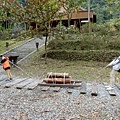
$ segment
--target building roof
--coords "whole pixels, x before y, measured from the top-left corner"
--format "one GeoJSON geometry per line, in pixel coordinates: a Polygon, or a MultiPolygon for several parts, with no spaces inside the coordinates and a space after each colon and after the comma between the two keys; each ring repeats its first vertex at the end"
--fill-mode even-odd
{"type": "MultiPolygon", "coordinates": [[[[88,10],[85,9],[81,7],[80,8],[76,10],[74,8],[73,11],[71,19],[84,19],[88,18],[88,10]]],[[[66,11],[62,6],[58,12],[61,13],[66,13],[62,16],[62,20],[67,20],[68,18],[67,13],[64,11],[66,11]]],[[[90,18],[93,18],[94,12],[93,14],[93,10],[90,10],[90,18]]],[[[59,18],[54,19],[57,20],[59,20],[59,18]]]]}

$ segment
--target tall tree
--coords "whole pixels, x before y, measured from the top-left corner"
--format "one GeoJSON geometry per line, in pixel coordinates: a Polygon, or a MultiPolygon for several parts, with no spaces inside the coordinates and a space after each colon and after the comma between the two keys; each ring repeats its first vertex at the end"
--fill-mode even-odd
{"type": "Polygon", "coordinates": [[[72,16],[72,12],[73,14],[78,8],[79,10],[81,3],[84,1],[82,0],[60,0],[62,4],[61,5],[65,10],[66,15],[67,13],[68,21],[68,26],[70,26],[70,21],[72,16]]]}
{"type": "Polygon", "coordinates": [[[56,16],[56,14],[59,9],[59,3],[58,5],[59,0],[26,0],[24,4],[26,5],[24,6],[21,4],[16,0],[1,0],[2,4],[2,6],[4,13],[10,13],[10,19],[15,22],[23,22],[32,23],[32,22],[36,24],[40,29],[37,29],[37,34],[41,33],[41,31],[39,30],[44,30],[45,32],[46,37],[45,42],[45,62],[46,64],[47,54],[47,45],[48,37],[49,27],[48,27],[51,20],[53,20],[56,16]]]}
{"type": "Polygon", "coordinates": [[[111,13],[113,16],[114,17],[119,16],[120,18],[120,11],[119,13],[120,9],[120,0],[107,0],[108,2],[110,15],[111,13]]]}
{"type": "MultiPolygon", "coordinates": [[[[110,19],[119,17],[120,15],[120,11],[119,13],[120,7],[120,0],[90,0],[90,5],[91,9],[95,12],[97,19],[97,23],[105,23],[105,22],[110,20],[110,19]]],[[[87,1],[89,0],[84,0],[85,2],[85,4],[82,4],[82,7],[86,8],[87,10],[88,6],[87,1]]]]}

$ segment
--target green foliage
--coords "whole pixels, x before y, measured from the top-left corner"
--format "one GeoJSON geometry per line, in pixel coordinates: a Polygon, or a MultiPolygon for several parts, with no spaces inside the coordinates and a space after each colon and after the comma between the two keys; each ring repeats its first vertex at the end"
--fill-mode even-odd
{"type": "Polygon", "coordinates": [[[16,2],[18,1],[11,2],[7,0],[3,0],[2,7],[5,14],[5,15],[3,16],[8,18],[15,22],[19,22],[19,21],[31,23],[30,22],[38,23],[37,24],[42,27],[46,27],[47,24],[53,19],[54,19],[55,15],[56,15],[56,11],[58,11],[59,7],[60,6],[56,3],[58,2],[57,0],[41,1],[35,1],[27,0],[27,2],[23,1],[16,2]],[[5,16],[7,14],[8,14],[9,12],[10,16],[5,16]],[[24,4],[25,6],[22,5],[24,4]],[[5,1],[5,5],[4,3],[5,1]],[[23,4],[20,4],[21,3],[23,4]]]}
{"type": "Polygon", "coordinates": [[[71,35],[69,34],[76,34],[74,33],[79,34],[79,29],[74,27],[73,25],[72,25],[68,27],[66,27],[60,24],[56,25],[58,26],[52,31],[53,36],[55,33],[55,37],[58,39],[59,38],[64,39],[68,38],[66,39],[71,38],[71,35]]]}
{"type": "Polygon", "coordinates": [[[0,40],[5,40],[10,39],[9,29],[8,31],[6,30],[2,30],[4,31],[0,31],[0,40]]]}
{"type": "Polygon", "coordinates": [[[82,37],[78,40],[77,39],[75,40],[76,39],[70,40],[54,40],[50,41],[48,45],[49,49],[54,50],[62,50],[60,49],[65,50],[112,50],[117,49],[115,50],[120,50],[120,44],[119,46],[120,41],[119,38],[114,38],[114,36],[112,36],[108,38],[108,36],[100,38],[102,37],[98,36],[94,36],[94,34],[92,35],[84,34],[84,36],[80,36],[82,37]]]}
{"type": "Polygon", "coordinates": [[[69,34],[79,33],[79,29],[74,26],[75,25],[70,25],[67,29],[69,34]]]}
{"type": "MultiPolygon", "coordinates": [[[[120,36],[120,31],[116,28],[115,27],[116,25],[116,20],[114,20],[115,22],[108,22],[105,24],[96,24],[92,25],[92,31],[94,31],[90,33],[86,33],[87,25],[87,24],[83,26],[82,30],[84,30],[84,33],[80,34],[79,35],[74,33],[69,34],[69,38],[67,38],[68,34],[64,34],[64,38],[66,39],[61,39],[58,37],[49,42],[48,47],[49,48],[48,53],[48,57],[55,59],[70,60],[75,60],[96,61],[103,61],[110,62],[115,56],[119,55],[120,45],[120,39],[119,34],[120,36]]],[[[118,23],[117,23],[118,25],[120,24],[118,23]]]]}
{"type": "MultiPolygon", "coordinates": [[[[106,23],[104,22],[111,20],[109,19],[118,18],[120,15],[120,11],[119,13],[120,9],[120,1],[118,0],[91,0],[90,7],[95,13],[97,18],[97,23],[106,23]]],[[[84,0],[85,2],[85,4],[82,4],[82,7],[88,9],[88,0],[84,0]]]]}
{"type": "Polygon", "coordinates": [[[61,6],[65,9],[64,13],[67,15],[68,19],[68,26],[70,26],[70,21],[72,16],[72,12],[73,14],[75,12],[77,8],[80,8],[80,4],[83,3],[83,0],[60,0],[61,2],[61,6]]]}
{"type": "Polygon", "coordinates": [[[114,25],[115,29],[119,31],[120,29],[120,17],[119,19],[115,19],[114,21],[114,25]]]}
{"type": "MultiPolygon", "coordinates": [[[[75,61],[81,60],[84,61],[98,61],[105,62],[109,62],[114,58],[119,55],[119,52],[117,51],[111,51],[113,52],[109,51],[101,51],[103,50],[99,51],[95,50],[96,51],[76,51],[60,50],[53,50],[48,52],[48,57],[54,59],[62,60],[75,61]]],[[[44,58],[44,55],[43,56],[44,58]]]]}

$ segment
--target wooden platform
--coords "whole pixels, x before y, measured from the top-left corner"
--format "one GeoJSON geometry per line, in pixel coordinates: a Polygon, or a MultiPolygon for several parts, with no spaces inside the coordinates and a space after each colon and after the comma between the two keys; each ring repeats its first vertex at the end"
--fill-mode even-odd
{"type": "Polygon", "coordinates": [[[23,81],[17,84],[16,87],[17,89],[21,89],[25,87],[27,87],[25,86],[29,84],[34,81],[32,80],[34,79],[29,78],[29,79],[23,81]]]}
{"type": "Polygon", "coordinates": [[[93,96],[97,96],[98,94],[97,84],[92,84],[92,88],[91,95],[93,96]]]}
{"type": "Polygon", "coordinates": [[[50,87],[50,91],[51,90],[55,92],[59,92],[59,91],[61,87],[50,87]]]}
{"type": "Polygon", "coordinates": [[[13,78],[14,79],[10,81],[6,81],[7,77],[6,75],[0,75],[0,86],[6,88],[8,88],[13,87],[17,89],[26,89],[31,90],[38,86],[38,83],[41,81],[38,80],[33,79],[35,78],[21,78],[17,77],[13,78]]]}
{"type": "MultiPolygon", "coordinates": [[[[72,95],[74,94],[79,95],[83,94],[86,95],[90,95],[91,97],[94,96],[99,97],[102,94],[99,94],[99,96],[98,95],[98,93],[102,92],[99,90],[101,89],[98,90],[99,85],[96,84],[96,85],[92,83],[88,83],[83,81],[83,82],[78,80],[76,81],[71,81],[71,84],[51,84],[42,82],[42,80],[38,80],[34,78],[20,78],[18,77],[14,78],[14,80],[8,82],[7,80],[6,82],[7,77],[4,75],[0,75],[0,87],[7,88],[5,89],[9,88],[14,87],[12,88],[21,89],[32,90],[39,86],[40,90],[40,91],[47,92],[60,92],[64,90],[67,91],[65,92],[72,95]]],[[[116,84],[115,88],[113,89],[108,89],[110,88],[106,87],[107,85],[110,86],[107,83],[105,84],[100,84],[103,86],[102,90],[106,95],[115,96],[120,96],[120,88],[119,84],[116,84]]]]}
{"type": "Polygon", "coordinates": [[[24,79],[26,78],[14,78],[15,80],[8,82],[4,83],[6,84],[0,85],[6,88],[12,87],[13,86],[21,82],[26,80],[28,78],[24,79]]]}
{"type": "Polygon", "coordinates": [[[51,83],[41,82],[37,85],[44,86],[57,87],[71,87],[69,88],[76,87],[80,87],[81,85],[81,81],[71,81],[71,83],[69,84],[59,84],[51,83]]]}
{"type": "Polygon", "coordinates": [[[72,93],[73,91],[73,89],[72,88],[68,88],[67,91],[68,93],[72,93]]]}
{"type": "Polygon", "coordinates": [[[44,86],[46,87],[41,87],[43,88],[40,90],[45,91],[49,90],[50,87],[48,86],[44,86]]]}
{"type": "Polygon", "coordinates": [[[80,82],[79,84],[51,84],[47,83],[49,84],[44,83],[40,83],[37,85],[44,86],[57,87],[80,87],[81,86],[80,82]]]}
{"type": "Polygon", "coordinates": [[[103,83],[105,86],[106,91],[108,91],[109,95],[112,96],[116,96],[116,92],[115,92],[114,88],[110,87],[108,83],[103,83]]]}
{"type": "Polygon", "coordinates": [[[108,91],[111,96],[116,96],[115,90],[113,89],[109,90],[108,91]]]}
{"type": "Polygon", "coordinates": [[[0,77],[0,81],[5,80],[3,79],[7,79],[7,76],[3,74],[1,74],[0,77]]]}
{"type": "Polygon", "coordinates": [[[80,90],[81,95],[82,94],[86,94],[87,92],[87,87],[85,82],[82,82],[80,90]]]}
{"type": "Polygon", "coordinates": [[[116,83],[115,84],[120,91],[120,84],[116,83]]]}

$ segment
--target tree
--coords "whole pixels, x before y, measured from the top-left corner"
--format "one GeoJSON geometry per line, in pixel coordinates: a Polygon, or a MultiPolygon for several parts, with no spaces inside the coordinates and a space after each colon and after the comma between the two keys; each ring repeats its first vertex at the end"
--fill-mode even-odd
{"type": "Polygon", "coordinates": [[[60,0],[62,4],[61,5],[65,10],[66,15],[67,13],[68,19],[68,28],[70,25],[70,21],[72,16],[72,12],[73,13],[78,9],[80,8],[80,4],[84,1],[82,0],[74,0],[76,1],[72,0],[60,0]]]}
{"type": "Polygon", "coordinates": [[[58,2],[60,1],[56,0],[28,0],[24,1],[24,6],[21,4],[16,0],[1,0],[2,4],[2,6],[4,13],[10,13],[10,14],[9,18],[13,21],[16,22],[35,23],[38,27],[38,29],[34,29],[33,31],[35,31],[35,34],[40,34],[42,31],[41,30],[45,31],[45,37],[46,35],[45,44],[45,62],[46,64],[47,54],[47,45],[49,29],[49,25],[50,21],[52,21],[56,16],[57,11],[59,10],[59,6],[58,2]]]}
{"type": "MultiPolygon", "coordinates": [[[[106,23],[104,22],[108,21],[113,18],[118,18],[120,15],[120,11],[119,13],[120,7],[120,1],[118,0],[91,0],[90,3],[90,8],[95,12],[97,19],[97,23],[106,23]]],[[[83,5],[81,6],[87,9],[88,7],[87,1],[89,0],[83,0],[85,1],[83,5]]]]}
{"type": "Polygon", "coordinates": [[[120,1],[118,0],[107,0],[108,2],[110,15],[111,13],[115,19],[117,15],[117,17],[120,16],[120,11],[119,13],[120,9],[120,1]]]}

